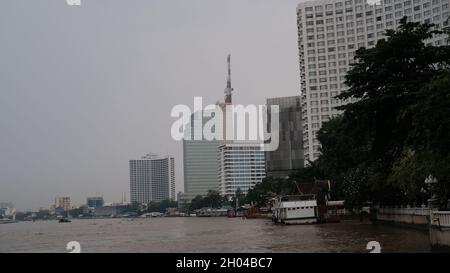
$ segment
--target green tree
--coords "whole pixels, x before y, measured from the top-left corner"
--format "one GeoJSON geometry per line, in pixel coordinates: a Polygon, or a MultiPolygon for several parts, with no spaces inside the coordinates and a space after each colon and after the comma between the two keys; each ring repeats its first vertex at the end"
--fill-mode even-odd
{"type": "Polygon", "coordinates": [[[167,212],[165,211],[169,208],[176,208],[178,206],[176,201],[174,201],[169,199],[165,199],[159,203],[159,212],[167,212]]]}
{"type": "Polygon", "coordinates": [[[160,203],[156,202],[149,202],[147,205],[146,212],[150,213],[151,212],[161,212],[160,209],[160,203]]]}
{"type": "Polygon", "coordinates": [[[346,76],[346,83],[350,88],[337,97],[344,100],[357,98],[358,101],[347,104],[338,108],[345,111],[343,117],[344,122],[343,128],[350,132],[350,140],[360,146],[368,146],[367,160],[376,161],[381,159],[386,166],[390,166],[403,152],[403,148],[411,130],[413,114],[407,110],[418,102],[418,95],[422,86],[443,71],[443,68],[448,67],[450,59],[448,48],[443,48],[425,45],[424,40],[428,39],[439,32],[430,30],[432,24],[408,23],[404,17],[397,31],[391,30],[386,31],[387,40],[379,40],[375,48],[369,49],[361,48],[357,51],[356,62],[346,76]]]}
{"type": "Polygon", "coordinates": [[[242,191],[240,188],[238,188],[235,193],[235,194],[231,199],[230,205],[235,208],[237,203],[240,207],[241,206],[246,203],[246,196],[242,191]]]}
{"type": "Polygon", "coordinates": [[[205,198],[204,199],[204,205],[211,208],[220,208],[224,202],[224,198],[222,197],[218,191],[210,190],[209,190],[205,198]]]}
{"type": "Polygon", "coordinates": [[[50,211],[45,209],[40,209],[40,210],[36,212],[36,218],[39,219],[50,219],[51,217],[50,211]]]}
{"type": "Polygon", "coordinates": [[[267,202],[269,199],[281,193],[281,189],[284,181],[283,179],[275,179],[271,176],[263,179],[261,183],[256,184],[253,188],[249,189],[249,190],[246,196],[246,202],[249,203],[253,202],[258,206],[263,207],[268,205],[267,202]]]}
{"type": "Polygon", "coordinates": [[[192,211],[199,209],[203,207],[204,207],[204,200],[202,196],[201,195],[197,195],[193,200],[192,198],[190,205],[189,210],[192,211]]]}
{"type": "Polygon", "coordinates": [[[443,191],[448,193],[450,141],[450,83],[450,47],[428,45],[425,41],[442,32],[432,30],[433,25],[408,22],[403,18],[398,29],[386,31],[386,39],[378,41],[375,47],[370,49],[360,48],[356,53],[355,62],[347,74],[345,82],[349,89],[336,97],[347,103],[337,109],[344,111],[342,115],[324,124],[318,134],[318,138],[322,146],[321,155],[317,162],[318,168],[324,176],[336,181],[341,194],[349,203],[356,205],[367,199],[386,202],[405,202],[418,196],[423,187],[423,181],[430,171],[441,181],[445,182],[443,191]]]}
{"type": "Polygon", "coordinates": [[[205,207],[214,208],[220,208],[227,201],[226,198],[222,197],[218,191],[210,190],[209,190],[206,196],[202,197],[201,195],[197,195],[194,199],[191,200],[191,203],[189,209],[191,211],[205,207]]]}

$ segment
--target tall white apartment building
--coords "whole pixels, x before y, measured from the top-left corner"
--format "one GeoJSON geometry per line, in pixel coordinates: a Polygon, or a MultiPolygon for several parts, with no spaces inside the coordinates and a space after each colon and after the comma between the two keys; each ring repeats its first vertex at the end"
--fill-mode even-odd
{"type": "Polygon", "coordinates": [[[175,179],[174,158],[170,156],[160,156],[153,154],[148,154],[140,159],[132,160],[129,161],[130,175],[130,195],[132,203],[145,204],[152,202],[158,202],[168,199],[175,200],[175,179]]]}
{"type": "Polygon", "coordinates": [[[239,188],[243,193],[247,193],[250,188],[251,188],[261,181],[266,176],[264,151],[262,149],[262,145],[258,144],[253,145],[248,143],[244,144],[229,143],[219,146],[219,172],[220,188],[221,196],[233,197],[239,188]]]}
{"type": "MultiPolygon", "coordinates": [[[[346,74],[358,48],[363,47],[369,48],[375,46],[377,40],[385,38],[384,33],[386,29],[395,29],[399,24],[400,18],[407,16],[408,20],[433,23],[438,30],[448,26],[450,0],[318,0],[300,3],[297,8],[298,39],[300,63],[302,106],[304,157],[306,165],[309,160],[314,161],[319,155],[320,145],[315,135],[323,123],[340,112],[334,108],[345,103],[333,98],[347,88],[344,83],[346,74]]],[[[447,37],[443,35],[438,35],[426,43],[442,45],[447,43],[447,37]]]]}

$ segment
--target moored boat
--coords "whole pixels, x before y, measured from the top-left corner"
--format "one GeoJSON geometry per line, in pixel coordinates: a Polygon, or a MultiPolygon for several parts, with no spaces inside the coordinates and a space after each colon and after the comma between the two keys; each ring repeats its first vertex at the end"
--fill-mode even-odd
{"type": "Polygon", "coordinates": [[[294,195],[280,196],[274,199],[272,210],[273,211],[272,218],[274,222],[288,224],[309,224],[316,223],[318,218],[317,202],[315,196],[311,194],[305,194],[303,195],[294,195]]]}
{"type": "Polygon", "coordinates": [[[16,221],[12,219],[4,218],[0,218],[0,224],[2,224],[15,223],[16,221]]]}

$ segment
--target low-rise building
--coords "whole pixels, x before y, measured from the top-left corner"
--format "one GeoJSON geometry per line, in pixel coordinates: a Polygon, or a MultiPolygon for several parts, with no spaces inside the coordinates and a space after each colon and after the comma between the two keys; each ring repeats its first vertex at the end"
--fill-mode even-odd
{"type": "Polygon", "coordinates": [[[100,207],[104,206],[104,201],[103,197],[97,196],[99,197],[88,197],[86,203],[88,207],[94,207],[92,208],[100,207]]]}

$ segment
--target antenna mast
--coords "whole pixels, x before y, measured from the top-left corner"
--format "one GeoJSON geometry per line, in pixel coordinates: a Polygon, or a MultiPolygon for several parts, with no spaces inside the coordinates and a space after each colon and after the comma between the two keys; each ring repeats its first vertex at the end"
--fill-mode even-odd
{"type": "Polygon", "coordinates": [[[232,102],[232,93],[233,89],[231,86],[231,55],[229,54],[227,58],[228,68],[227,84],[224,92],[225,94],[225,103],[227,104],[231,104],[232,102]]]}

